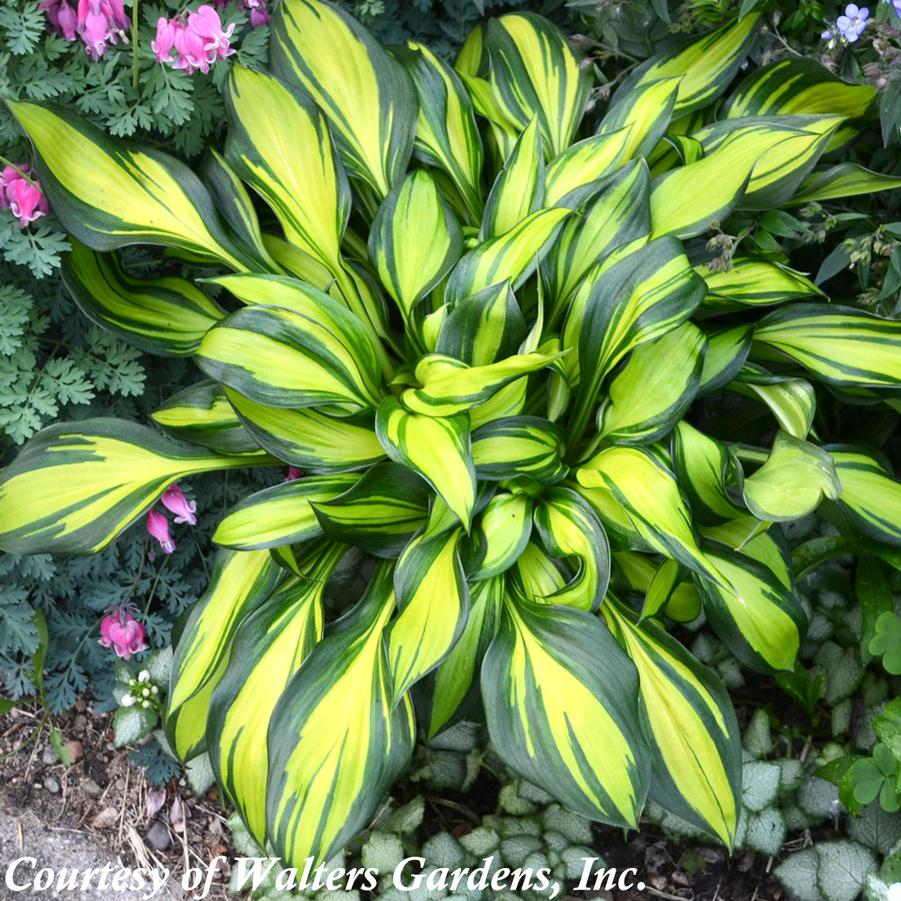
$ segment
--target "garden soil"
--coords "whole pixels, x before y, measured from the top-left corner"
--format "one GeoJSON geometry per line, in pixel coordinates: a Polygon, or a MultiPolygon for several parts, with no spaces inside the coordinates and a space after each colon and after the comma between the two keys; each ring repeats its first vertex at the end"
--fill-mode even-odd
{"type": "MultiPolygon", "coordinates": [[[[19,856],[35,856],[42,867],[98,867],[110,862],[132,867],[162,865],[173,871],[169,887],[177,887],[187,867],[204,867],[218,855],[232,855],[226,810],[220,806],[215,787],[202,798],[193,796],[183,779],[176,778],[157,791],[145,781],[142,771],[128,762],[128,751],[114,748],[109,714],[93,714],[83,700],[72,711],[54,719],[72,763],[64,766],[50,745],[48,727],[38,710],[18,709],[0,718],[0,870],[19,856]]],[[[647,888],[642,892],[577,893],[559,901],[585,901],[593,897],[621,901],[664,899],[671,901],[787,901],[784,890],[770,873],[778,861],[742,851],[730,856],[721,848],[673,843],[651,826],[638,835],[599,826],[595,832],[595,850],[611,867],[636,867],[647,888]]],[[[497,787],[481,778],[465,797],[426,795],[425,833],[448,830],[459,837],[496,805],[497,787]]],[[[137,901],[141,894],[111,893],[11,893],[0,880],[0,901],[20,901],[27,897],[105,898],[109,901],[137,901]]],[[[213,901],[233,898],[227,892],[228,872],[223,870],[208,897],[213,901]]],[[[187,896],[171,888],[162,901],[185,901],[187,896]]],[[[795,850],[810,840],[801,837],[783,850],[795,850]]],[[[398,802],[403,803],[405,787],[400,781],[398,802]]],[[[422,786],[410,785],[411,796],[422,791],[422,786]]]]}

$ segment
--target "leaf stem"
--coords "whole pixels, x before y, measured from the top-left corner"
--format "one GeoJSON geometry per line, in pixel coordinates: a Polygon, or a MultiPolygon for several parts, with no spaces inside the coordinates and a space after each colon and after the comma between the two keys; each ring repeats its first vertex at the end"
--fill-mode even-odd
{"type": "Polygon", "coordinates": [[[133,0],[131,33],[133,50],[132,69],[132,85],[134,90],[137,91],[139,86],[139,61],[138,57],[139,45],[139,6],[140,0],[133,0]]]}
{"type": "Polygon", "coordinates": [[[33,187],[43,193],[39,184],[33,179],[19,166],[13,163],[7,158],[4,156],[0,155],[0,163],[11,168],[23,179],[33,187]]]}
{"type": "Polygon", "coordinates": [[[733,450],[740,459],[756,463],[765,463],[769,457],[769,452],[763,449],[755,448],[745,445],[739,444],[733,446],[733,450]]]}

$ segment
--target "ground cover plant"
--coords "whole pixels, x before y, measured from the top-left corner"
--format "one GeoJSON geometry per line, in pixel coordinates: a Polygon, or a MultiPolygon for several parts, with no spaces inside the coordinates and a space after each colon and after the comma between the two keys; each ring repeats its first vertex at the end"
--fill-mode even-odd
{"type": "MultiPolygon", "coordinates": [[[[739,812],[740,740],[730,700],[719,679],[663,627],[704,614],[735,660],[766,674],[793,672],[806,627],[781,527],[829,503],[850,544],[895,566],[901,489],[879,451],[901,373],[899,323],[830,301],[775,247],[742,231],[759,214],[896,187],[898,179],[829,159],[854,139],[876,96],[805,60],[782,62],[737,77],[759,23],[753,12],[639,67],[618,87],[603,117],[582,116],[591,80],[554,26],[534,14],[508,14],[473,32],[453,70],[421,45],[385,52],[354,20],[324,3],[290,0],[273,12],[270,73],[234,65],[225,91],[229,131],[222,155],[212,147],[195,174],[158,150],[129,148],[53,104],[11,103],[12,111],[34,143],[40,181],[73,246],[63,265],[66,285],[90,320],[148,352],[192,359],[210,381],[191,385],[152,413],[162,430],[103,418],[50,427],[32,438],[0,478],[0,548],[21,553],[97,553],[144,515],[163,552],[171,550],[165,509],[188,523],[196,513],[176,483],[202,473],[254,467],[290,479],[246,498],[220,521],[211,583],[180,632],[164,717],[170,744],[184,760],[205,751],[254,838],[293,862],[328,856],[367,824],[411,753],[415,732],[434,737],[481,699],[494,747],[513,770],[591,820],[635,826],[647,798],[729,846],[735,842],[739,812]],[[377,559],[365,595],[349,611],[323,607],[324,586],[351,546],[377,559]],[[839,444],[813,417],[824,396],[858,408],[864,445],[839,444]],[[158,279],[138,278],[118,249],[135,243],[166,246],[158,279]]],[[[125,610],[104,638],[134,638],[125,610]]]]}

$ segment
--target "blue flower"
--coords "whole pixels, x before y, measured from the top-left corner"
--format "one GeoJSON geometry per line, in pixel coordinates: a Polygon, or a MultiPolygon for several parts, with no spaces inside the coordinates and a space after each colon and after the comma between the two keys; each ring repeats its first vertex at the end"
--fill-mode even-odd
{"type": "Polygon", "coordinates": [[[836,28],[844,39],[849,43],[856,42],[866,27],[869,14],[869,8],[859,8],[855,3],[849,3],[846,8],[844,15],[838,17],[836,21],[836,28]]]}

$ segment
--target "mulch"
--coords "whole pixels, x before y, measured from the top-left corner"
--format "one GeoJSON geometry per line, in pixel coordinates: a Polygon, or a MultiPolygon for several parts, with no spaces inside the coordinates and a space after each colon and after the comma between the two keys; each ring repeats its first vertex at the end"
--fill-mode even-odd
{"type": "MultiPolygon", "coordinates": [[[[216,856],[233,854],[226,822],[229,812],[222,807],[215,787],[200,799],[193,795],[183,778],[175,778],[161,790],[154,790],[138,767],[129,762],[127,750],[114,748],[110,714],[94,714],[83,700],[72,711],[53,719],[75,761],[69,766],[62,765],[49,743],[49,731],[38,710],[18,708],[0,719],[0,782],[6,799],[16,806],[34,811],[51,828],[91,833],[128,865],[165,864],[178,879],[187,866],[204,866],[216,856]]],[[[595,848],[609,866],[637,868],[645,890],[600,894],[615,901],[656,898],[674,901],[783,901],[787,894],[772,874],[775,860],[739,850],[730,856],[724,848],[671,841],[653,825],[636,834],[601,826],[595,828],[595,848]]],[[[227,899],[228,872],[224,872],[209,897],[227,899]]],[[[492,785],[479,781],[480,806],[492,807],[492,785]]],[[[448,793],[443,809],[462,807],[473,799],[448,793]]],[[[783,850],[794,850],[810,842],[809,836],[800,836],[783,850]]],[[[569,896],[575,901],[593,896],[589,892],[569,896]]],[[[462,817],[458,831],[471,828],[462,817]]],[[[409,786],[412,794],[421,791],[421,786],[409,786]]]]}

